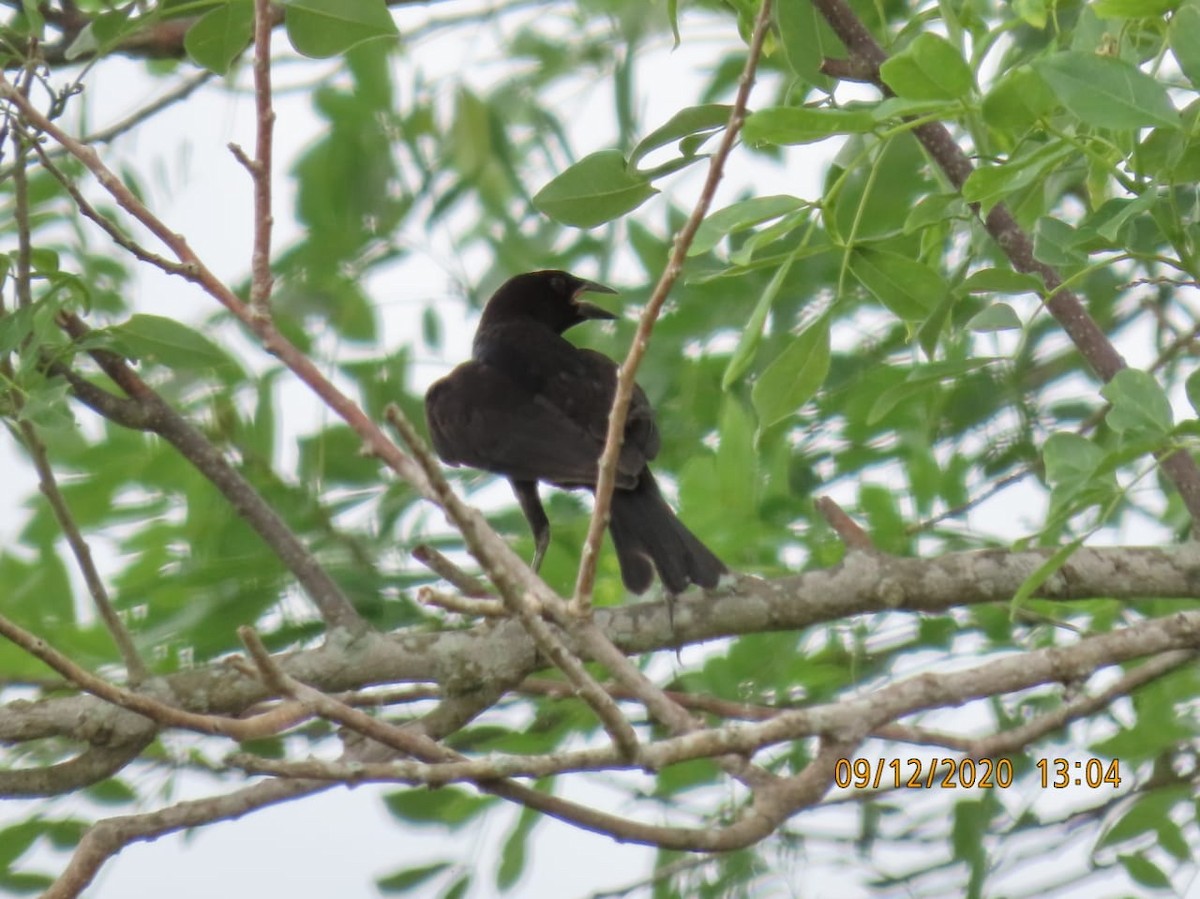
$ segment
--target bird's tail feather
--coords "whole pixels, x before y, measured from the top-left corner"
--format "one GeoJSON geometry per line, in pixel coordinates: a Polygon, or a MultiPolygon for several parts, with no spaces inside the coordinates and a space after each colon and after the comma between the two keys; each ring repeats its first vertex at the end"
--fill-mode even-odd
{"type": "Polygon", "coordinates": [[[638,484],[633,490],[616,490],[613,494],[609,527],[617,554],[624,584],[631,592],[639,594],[649,589],[656,568],[667,592],[674,594],[682,593],[691,583],[707,588],[713,588],[727,568],[676,516],[663,497],[651,472],[647,469],[641,473],[638,484]]]}

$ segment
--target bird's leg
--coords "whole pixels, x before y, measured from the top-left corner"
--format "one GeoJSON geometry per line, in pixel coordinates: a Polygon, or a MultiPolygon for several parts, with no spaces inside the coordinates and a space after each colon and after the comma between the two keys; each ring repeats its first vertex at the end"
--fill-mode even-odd
{"type": "Polygon", "coordinates": [[[550,531],[549,522],[539,497],[537,481],[531,481],[510,479],[510,483],[524,515],[529,523],[535,540],[535,551],[531,566],[536,573],[539,569],[550,540],[550,531]]]}

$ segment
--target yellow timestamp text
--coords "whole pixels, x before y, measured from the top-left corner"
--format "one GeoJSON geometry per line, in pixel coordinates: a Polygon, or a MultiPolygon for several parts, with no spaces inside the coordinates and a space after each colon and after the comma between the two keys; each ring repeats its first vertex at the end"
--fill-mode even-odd
{"type": "Polygon", "coordinates": [[[1106,786],[1116,789],[1121,785],[1120,765],[1118,759],[1106,760],[1092,757],[1085,760],[1069,760],[1064,758],[1040,759],[1036,764],[1043,788],[1062,789],[1073,786],[1085,786],[1091,789],[1099,789],[1106,786]]]}
{"type": "MultiPolygon", "coordinates": [[[[877,789],[952,789],[957,788],[1006,789],[1014,785],[1014,765],[1010,758],[877,758],[839,758],[835,764],[834,783],[838,788],[877,789]]],[[[1118,788],[1121,783],[1119,760],[1105,760],[1097,758],[1075,761],[1062,758],[1039,759],[1035,764],[1042,789],[1060,789],[1083,786],[1093,789],[1105,787],[1118,788]]]]}
{"type": "Polygon", "coordinates": [[[1011,787],[1013,780],[1013,764],[1009,758],[992,759],[948,758],[869,759],[860,757],[855,759],[840,758],[835,764],[834,783],[840,788],[877,789],[888,788],[900,789],[967,788],[977,787],[986,789],[1011,787]]]}

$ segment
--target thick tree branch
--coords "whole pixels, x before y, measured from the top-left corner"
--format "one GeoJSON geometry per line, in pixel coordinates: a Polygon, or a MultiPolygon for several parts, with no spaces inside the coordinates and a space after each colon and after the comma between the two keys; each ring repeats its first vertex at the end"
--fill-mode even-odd
{"type": "MultiPolygon", "coordinates": [[[[1051,553],[1047,551],[1010,552],[998,550],[948,554],[932,561],[854,554],[837,567],[770,581],[744,579],[733,593],[679,597],[672,623],[664,601],[596,610],[596,623],[623,653],[636,655],[749,633],[791,630],[865,614],[903,611],[933,613],[984,603],[1006,602],[1051,553]]],[[[467,696],[490,685],[508,684],[515,688],[526,676],[548,665],[518,621],[507,620],[433,634],[417,629],[386,636],[369,633],[357,638],[352,652],[337,644],[276,657],[282,671],[323,692],[355,690],[371,684],[440,681],[444,695],[467,696]]],[[[1041,598],[1065,602],[1106,597],[1114,599],[1200,599],[1200,549],[1189,544],[1170,550],[1147,548],[1081,548],[1036,593],[1041,598]]],[[[237,715],[268,697],[260,681],[218,664],[170,675],[162,681],[180,709],[210,715],[237,715]]],[[[0,742],[21,742],[54,735],[89,740],[88,722],[101,718],[99,701],[89,697],[57,697],[5,705],[0,716],[0,742]]],[[[1149,647],[1157,652],[1186,646],[1149,647]]]]}
{"type": "Polygon", "coordinates": [[[956,707],[972,700],[1003,695],[1065,680],[1084,680],[1102,668],[1144,656],[1152,657],[1105,690],[1074,703],[1067,703],[1054,715],[1055,723],[1040,722],[963,745],[962,750],[973,756],[989,757],[1018,751],[1076,717],[1092,712],[1194,657],[1200,645],[1200,613],[1188,612],[1084,639],[1072,646],[1036,650],[987,662],[966,670],[921,674],[855,697],[801,709],[780,710],[762,722],[737,722],[646,743],[636,765],[610,746],[526,756],[491,755],[475,759],[457,758],[430,764],[402,760],[369,766],[333,762],[291,762],[238,757],[236,764],[253,772],[348,781],[385,780],[428,785],[484,781],[497,777],[546,777],[565,773],[634,770],[660,771],[674,764],[728,753],[751,754],[778,743],[830,733],[847,745],[858,743],[872,732],[906,716],[937,708],[956,707]]]}

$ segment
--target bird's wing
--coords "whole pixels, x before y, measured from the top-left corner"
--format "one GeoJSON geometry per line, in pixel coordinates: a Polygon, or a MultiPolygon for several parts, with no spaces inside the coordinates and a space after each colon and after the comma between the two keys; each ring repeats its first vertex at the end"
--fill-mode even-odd
{"type": "MultiPolygon", "coordinates": [[[[579,417],[557,403],[559,391],[531,392],[492,365],[472,361],[459,366],[450,375],[431,386],[426,396],[426,413],[434,446],[440,458],[451,464],[462,464],[500,474],[516,480],[540,480],[564,486],[591,486],[595,483],[598,459],[603,447],[604,433],[597,435],[579,417]]],[[[627,472],[624,452],[618,478],[620,487],[632,486],[645,461],[633,472],[627,472]]]]}
{"type": "MultiPolygon", "coordinates": [[[[607,424],[615,393],[617,374],[617,364],[605,355],[590,349],[580,348],[575,350],[571,363],[563,367],[547,390],[547,395],[569,415],[594,435],[602,448],[607,434],[607,424]]],[[[635,385],[626,419],[621,456],[618,468],[621,473],[636,476],[659,452],[660,440],[653,408],[641,388],[635,385]]]]}

